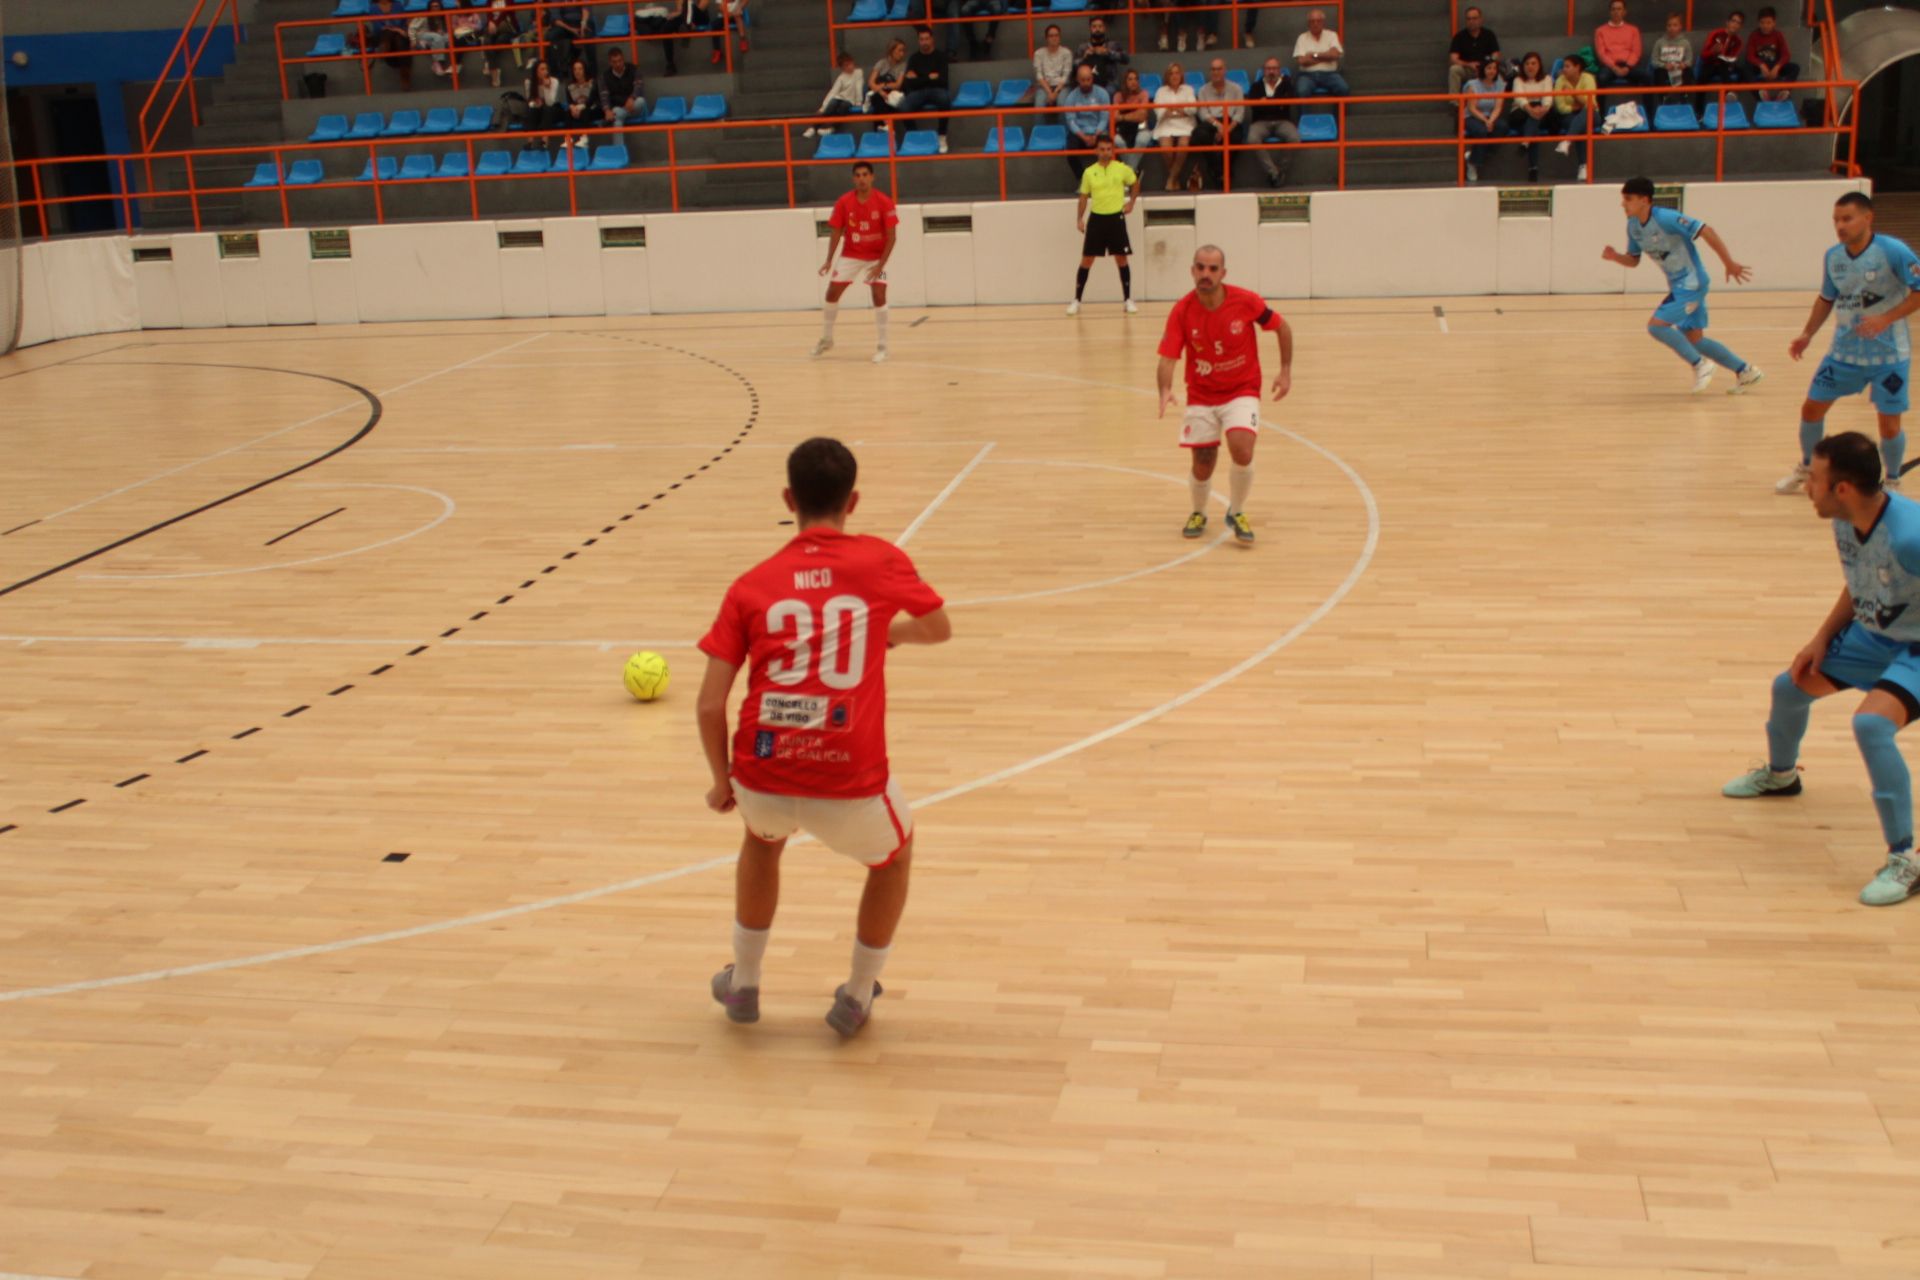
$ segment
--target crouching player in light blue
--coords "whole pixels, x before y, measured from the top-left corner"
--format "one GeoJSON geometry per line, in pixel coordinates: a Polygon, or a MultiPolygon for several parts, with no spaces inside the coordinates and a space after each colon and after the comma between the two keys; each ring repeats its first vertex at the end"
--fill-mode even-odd
{"type": "Polygon", "coordinates": [[[1824,438],[1814,446],[1805,488],[1816,514],[1830,520],[1845,579],[1840,596],[1814,636],[1773,683],[1767,762],[1723,787],[1723,795],[1738,799],[1793,796],[1802,792],[1797,759],[1814,700],[1849,687],[1868,691],[1853,716],[1854,734],[1867,767],[1874,802],[1888,847],[1887,863],[1860,893],[1860,902],[1876,906],[1896,904],[1913,894],[1920,879],[1920,859],[1915,859],[1911,780],[1895,734],[1920,714],[1920,505],[1883,488],[1880,454],[1871,440],[1856,431],[1824,438]]]}
{"type": "Polygon", "coordinates": [[[1694,241],[1703,238],[1721,259],[1729,281],[1743,283],[1751,278],[1751,269],[1737,262],[1716,232],[1703,222],[1670,209],[1653,206],[1654,186],[1646,177],[1634,177],[1622,186],[1622,206],[1627,214],[1628,253],[1606,246],[1601,257],[1630,269],[1638,266],[1642,256],[1651,257],[1667,276],[1670,291],[1648,321],[1649,336],[1669,347],[1694,370],[1693,394],[1703,392],[1712,380],[1712,361],[1736,373],[1736,383],[1729,394],[1739,394],[1762,379],[1763,373],[1717,341],[1704,336],[1710,322],[1706,303],[1710,280],[1694,241]]]}
{"type": "Polygon", "coordinates": [[[1887,486],[1898,489],[1906,445],[1901,419],[1909,404],[1911,342],[1906,317],[1920,308],[1920,259],[1900,240],[1873,232],[1873,201],[1863,193],[1849,192],[1837,200],[1832,217],[1839,242],[1827,251],[1820,293],[1803,331],[1788,347],[1793,360],[1800,360],[1830,312],[1837,316],[1831,349],[1816,371],[1800,415],[1801,462],[1774,486],[1782,495],[1797,492],[1806,482],[1813,444],[1823,436],[1825,419],[1835,400],[1868,389],[1876,411],[1887,486]]]}

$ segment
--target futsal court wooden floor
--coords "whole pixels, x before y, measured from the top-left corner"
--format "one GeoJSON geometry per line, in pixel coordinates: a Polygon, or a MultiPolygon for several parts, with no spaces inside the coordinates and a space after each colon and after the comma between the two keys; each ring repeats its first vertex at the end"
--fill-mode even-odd
{"type": "MultiPolygon", "coordinates": [[[[799,314],[145,334],[62,343],[0,360],[2,585],[0,676],[0,1274],[70,1278],[1142,1277],[1499,1278],[1920,1276],[1920,907],[1867,910],[1853,896],[1882,859],[1866,784],[1840,705],[1816,712],[1801,799],[1741,806],[1716,792],[1760,752],[1769,681],[1818,624],[1840,581],[1829,535],[1802,499],[1776,498],[1809,368],[1784,357],[1806,297],[1721,290],[1716,333],[1770,375],[1751,397],[1687,397],[1688,374],[1642,332],[1649,298],[1392,300],[1294,304],[1297,387],[1259,447],[1254,549],[1182,542],[1184,460],[1150,393],[1165,307],[899,311],[890,365],[869,365],[870,318],[850,309],[830,359],[807,360],[818,318],[799,314]],[[842,1045],[821,1020],[847,961],[859,872],[816,846],[790,850],[759,1025],[730,1026],[705,990],[727,953],[735,820],[708,814],[692,715],[700,636],[730,578],[781,544],[784,451],[823,431],[851,441],[863,466],[855,528],[901,539],[952,606],[954,642],[891,659],[894,768],[920,807],[914,891],[869,1032],[842,1045]],[[676,683],[660,704],[631,702],[619,669],[641,647],[668,655],[676,683]]],[[[1870,423],[1857,400],[1832,425],[1870,423]]]]}

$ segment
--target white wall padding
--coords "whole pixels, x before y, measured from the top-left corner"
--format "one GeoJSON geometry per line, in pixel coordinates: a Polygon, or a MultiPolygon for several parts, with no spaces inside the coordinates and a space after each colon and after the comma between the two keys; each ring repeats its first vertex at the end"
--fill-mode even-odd
{"type": "Polygon", "coordinates": [[[227,324],[224,291],[220,275],[217,237],[210,233],[173,235],[169,242],[183,328],[223,328],[227,324]]]}
{"type": "MultiPolygon", "coordinates": [[[[1867,189],[1866,180],[1835,180],[1827,181],[1687,184],[1684,191],[1684,211],[1712,226],[1739,262],[1755,269],[1750,287],[1757,289],[1819,288],[1825,252],[1836,240],[1832,220],[1833,204],[1844,192],[1867,189]]],[[[1731,289],[1716,255],[1702,243],[1702,256],[1718,289],[1731,289]]]]}
{"type": "Polygon", "coordinates": [[[493,222],[361,226],[352,230],[352,252],[360,321],[437,320],[500,318],[503,314],[497,233],[493,222]]]}
{"type": "Polygon", "coordinates": [[[311,287],[315,322],[319,324],[357,324],[360,320],[356,276],[353,261],[344,259],[321,259],[309,261],[307,271],[311,287]]]}
{"type": "Polygon", "coordinates": [[[1197,245],[1214,244],[1225,252],[1230,282],[1258,290],[1260,253],[1258,198],[1251,194],[1223,194],[1199,200],[1196,207],[1195,228],[1197,245]]]}
{"type": "Polygon", "coordinates": [[[1552,267],[1553,224],[1550,217],[1518,216],[1498,219],[1497,293],[1505,295],[1543,294],[1550,292],[1552,267]]]}
{"type": "Polygon", "coordinates": [[[656,312],[696,313],[747,310],[799,310],[817,307],[825,284],[816,273],[827,247],[816,236],[812,209],[695,213],[648,218],[648,258],[652,310],[656,312]]]}
{"type": "Polygon", "coordinates": [[[1457,296],[1491,295],[1497,280],[1497,193],[1492,190],[1442,189],[1318,192],[1312,198],[1314,296],[1319,297],[1457,296]]]}
{"type": "Polygon", "coordinates": [[[267,308],[267,323],[275,325],[299,325],[316,323],[317,315],[309,268],[311,257],[309,232],[304,229],[263,230],[259,237],[260,263],[264,273],[267,308]]]}
{"type": "Polygon", "coordinates": [[[229,258],[219,260],[219,274],[227,326],[232,327],[250,327],[263,326],[269,323],[267,270],[261,258],[229,258]]]}
{"type": "Polygon", "coordinates": [[[54,241],[44,245],[43,264],[52,339],[134,330],[140,328],[138,294],[132,275],[131,257],[124,236],[98,236],[54,241]]]}
{"type": "Polygon", "coordinates": [[[975,301],[974,231],[926,233],[924,219],[935,217],[972,217],[974,207],[969,204],[932,204],[921,207],[922,222],[921,255],[925,284],[925,303],[931,306],[972,305],[975,301]]]}
{"type": "MultiPolygon", "coordinates": [[[[134,262],[132,269],[136,291],[140,325],[143,329],[168,329],[181,327],[182,323],[177,277],[173,264],[169,261],[155,262],[134,262]]],[[[128,241],[129,257],[137,249],[170,247],[171,240],[165,237],[135,237],[128,241]]]]}
{"type": "Polygon", "coordinates": [[[499,247],[498,254],[502,313],[509,318],[545,318],[549,316],[547,249],[544,243],[544,224],[540,221],[503,221],[495,224],[496,234],[501,235],[517,232],[541,232],[542,244],[534,247],[499,247]]]}
{"type": "Polygon", "coordinates": [[[22,297],[19,344],[23,347],[52,340],[54,336],[52,311],[48,294],[45,243],[32,243],[21,247],[22,297]]]}
{"type": "MultiPolygon", "coordinates": [[[[1268,223],[1257,227],[1259,258],[1258,290],[1268,299],[1307,298],[1312,297],[1312,227],[1305,223],[1268,223]]],[[[1236,276],[1230,263],[1229,278],[1234,283],[1247,284],[1244,274],[1236,276]]]]}
{"type": "Polygon", "coordinates": [[[1136,214],[1142,218],[1142,228],[1132,242],[1141,255],[1133,262],[1137,296],[1154,301],[1166,301],[1179,298],[1191,289],[1191,260],[1200,242],[1197,229],[1198,213],[1194,213],[1194,223],[1167,223],[1147,226],[1146,215],[1167,211],[1196,210],[1197,198],[1190,195],[1168,195],[1143,200],[1136,207],[1136,214]]]}
{"type": "Polygon", "coordinates": [[[546,280],[546,314],[553,316],[602,316],[608,313],[606,293],[602,277],[598,218],[548,218],[542,223],[546,280]]]}
{"type": "MultiPolygon", "coordinates": [[[[974,204],[973,208],[975,296],[979,304],[1066,302],[1070,299],[1082,241],[1075,224],[1076,199],[974,204]]],[[[1117,284],[1111,296],[1117,298],[1117,284]]]]}
{"type": "MultiPolygon", "coordinates": [[[[606,302],[606,314],[612,316],[648,314],[652,310],[647,248],[601,248],[597,266],[606,302]]],[[[598,228],[629,228],[648,225],[648,219],[635,215],[600,217],[598,228]]]]}

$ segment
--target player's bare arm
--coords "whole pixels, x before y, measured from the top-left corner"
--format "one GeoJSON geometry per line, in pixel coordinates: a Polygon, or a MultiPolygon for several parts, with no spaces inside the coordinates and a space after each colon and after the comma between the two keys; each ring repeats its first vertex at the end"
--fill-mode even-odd
{"type": "Polygon", "coordinates": [[[1283,400],[1291,390],[1291,367],[1293,355],[1293,337],[1290,325],[1282,316],[1276,335],[1279,358],[1279,367],[1272,384],[1272,396],[1275,401],[1283,400]]]}
{"type": "Polygon", "coordinates": [[[1896,322],[1920,310],[1920,291],[1911,292],[1901,305],[1881,315],[1865,317],[1856,325],[1855,332],[1860,336],[1866,338],[1878,337],[1896,322]]]}
{"type": "Polygon", "coordinates": [[[830,242],[825,261],[818,274],[825,277],[832,268],[842,236],[841,228],[834,228],[831,233],[830,242]]]}
{"type": "Polygon", "coordinates": [[[1630,255],[1620,252],[1609,245],[1604,247],[1601,255],[1604,260],[1618,264],[1629,269],[1636,268],[1641,260],[1640,254],[1630,255]]]}
{"type": "Polygon", "coordinates": [[[885,240],[880,257],[876,261],[866,272],[866,279],[870,282],[877,281],[883,272],[896,244],[897,232],[896,227],[888,226],[885,233],[885,240]]]}
{"type": "Polygon", "coordinates": [[[706,796],[707,807],[720,814],[733,811],[736,803],[731,782],[727,716],[727,701],[739,667],[710,656],[696,704],[696,716],[702,747],[710,769],[712,784],[706,796]]]}
{"type": "Polygon", "coordinates": [[[1854,616],[1854,603],[1849,590],[1843,587],[1835,604],[1812,639],[1794,657],[1789,668],[1790,679],[1804,688],[1807,678],[1818,673],[1819,665],[1836,637],[1845,629],[1854,616]]]}
{"type": "Polygon", "coordinates": [[[1824,298],[1816,298],[1803,331],[1790,343],[1789,350],[1791,357],[1797,361],[1801,359],[1817,333],[1824,324],[1833,309],[1834,303],[1824,298]]]}
{"type": "Polygon", "coordinates": [[[951,622],[942,606],[918,617],[912,617],[904,613],[896,613],[889,624],[888,640],[889,646],[903,644],[935,645],[947,642],[952,636],[951,622]]]}
{"type": "Polygon", "coordinates": [[[1722,239],[1711,226],[1702,226],[1701,237],[1723,262],[1727,280],[1736,283],[1745,283],[1753,277],[1751,268],[1737,262],[1722,239]]]}
{"type": "Polygon", "coordinates": [[[1173,377],[1176,366],[1176,360],[1166,357],[1160,357],[1158,362],[1157,379],[1159,394],[1159,410],[1158,417],[1164,419],[1167,409],[1176,403],[1173,391],[1173,377]]]}
{"type": "MultiPolygon", "coordinates": [[[[1086,217],[1091,197],[1083,191],[1078,197],[1077,210],[1077,222],[1078,230],[1084,234],[1086,230],[1086,217]]],[[[1131,210],[1131,200],[1127,208],[1131,210]]]]}

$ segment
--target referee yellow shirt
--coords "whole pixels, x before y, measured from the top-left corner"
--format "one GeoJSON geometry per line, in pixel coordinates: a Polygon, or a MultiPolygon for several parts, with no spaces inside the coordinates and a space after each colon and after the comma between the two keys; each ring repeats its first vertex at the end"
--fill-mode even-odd
{"type": "Polygon", "coordinates": [[[1089,208],[1092,213],[1106,215],[1121,213],[1125,205],[1126,189],[1137,185],[1138,177],[1126,163],[1116,160],[1108,165],[1092,164],[1083,173],[1079,193],[1090,198],[1089,208]]]}

